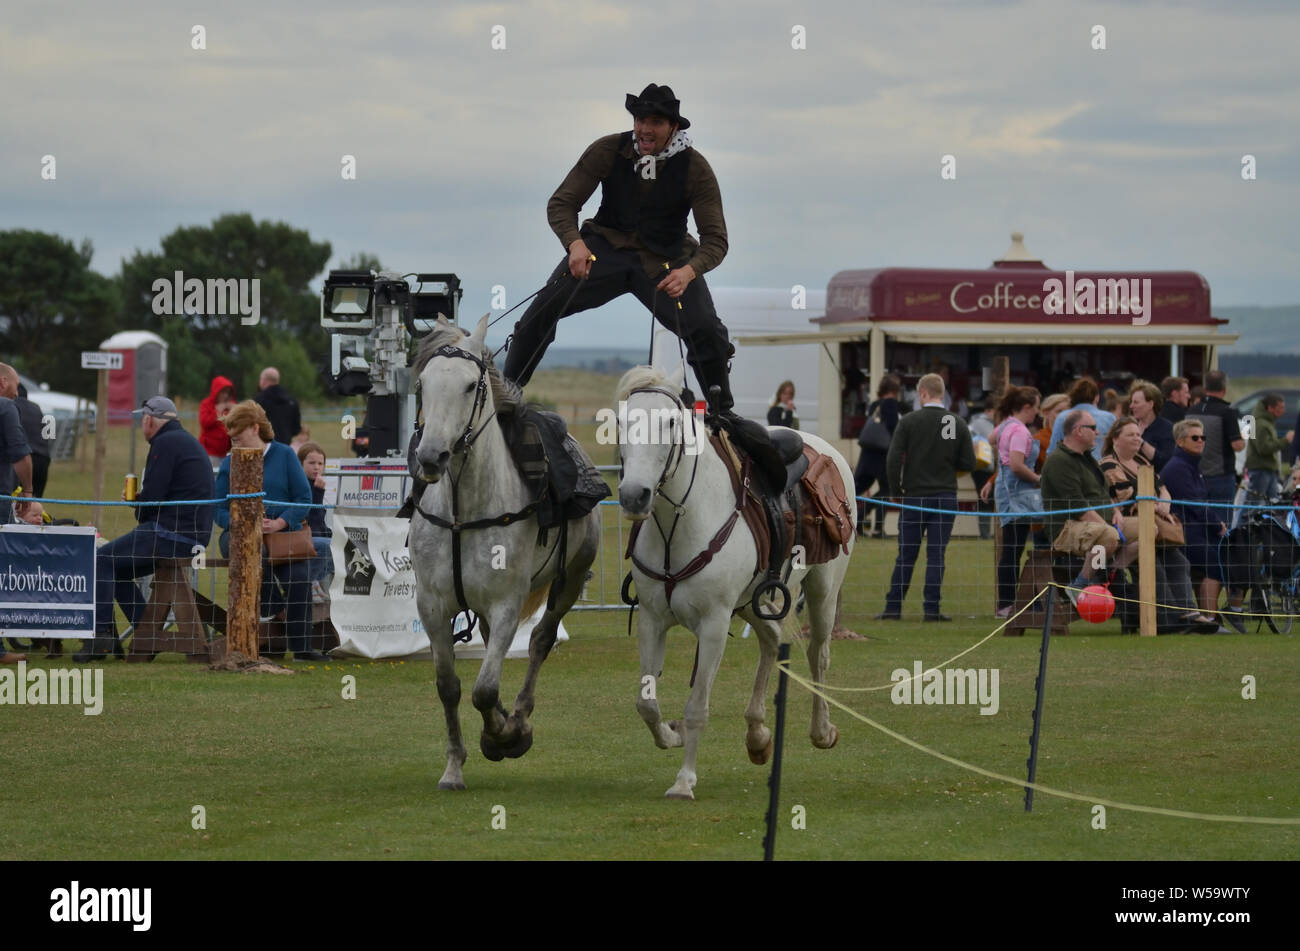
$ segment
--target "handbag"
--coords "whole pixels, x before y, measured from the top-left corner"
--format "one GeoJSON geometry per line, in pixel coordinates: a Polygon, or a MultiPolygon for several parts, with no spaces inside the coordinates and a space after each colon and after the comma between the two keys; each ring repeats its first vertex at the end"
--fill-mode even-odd
{"type": "MultiPolygon", "coordinates": [[[[1181,521],[1175,516],[1171,514],[1168,518],[1162,516],[1157,513],[1155,517],[1156,533],[1156,540],[1158,544],[1172,545],[1185,545],[1185,533],[1181,521]]],[[[1125,536],[1130,540],[1138,539],[1139,529],[1139,517],[1135,515],[1123,517],[1125,536]]]]}
{"type": "Polygon", "coordinates": [[[266,557],[271,565],[276,565],[315,558],[316,553],[312,538],[310,527],[304,524],[299,530],[264,533],[263,538],[266,557]]]}
{"type": "Polygon", "coordinates": [[[1176,515],[1170,514],[1167,518],[1156,514],[1157,542],[1171,545],[1184,545],[1186,541],[1183,525],[1176,515]]]}
{"type": "Polygon", "coordinates": [[[859,435],[858,442],[862,449],[883,452],[888,450],[891,444],[892,436],[887,426],[880,420],[879,408],[876,413],[869,418],[859,435]]]}

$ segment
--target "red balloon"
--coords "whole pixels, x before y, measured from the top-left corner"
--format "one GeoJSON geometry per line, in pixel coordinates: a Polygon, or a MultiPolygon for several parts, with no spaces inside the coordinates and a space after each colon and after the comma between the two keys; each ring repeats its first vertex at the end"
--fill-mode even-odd
{"type": "Polygon", "coordinates": [[[1094,584],[1084,588],[1079,595],[1076,608],[1080,617],[1089,622],[1095,624],[1104,622],[1113,616],[1115,605],[1115,599],[1106,587],[1094,584]]]}

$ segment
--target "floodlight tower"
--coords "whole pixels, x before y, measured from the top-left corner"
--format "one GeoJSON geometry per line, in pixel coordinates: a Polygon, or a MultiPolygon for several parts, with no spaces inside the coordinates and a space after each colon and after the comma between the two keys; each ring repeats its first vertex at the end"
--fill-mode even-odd
{"type": "Polygon", "coordinates": [[[344,396],[367,393],[366,422],[370,457],[403,456],[416,425],[418,406],[410,368],[410,345],[428,333],[439,315],[457,324],[459,301],[464,292],[455,273],[420,273],[405,275],[390,271],[331,270],[321,295],[321,326],[331,331],[330,376],[335,392],[344,396]],[[415,277],[417,288],[412,291],[405,278],[415,277]]]}

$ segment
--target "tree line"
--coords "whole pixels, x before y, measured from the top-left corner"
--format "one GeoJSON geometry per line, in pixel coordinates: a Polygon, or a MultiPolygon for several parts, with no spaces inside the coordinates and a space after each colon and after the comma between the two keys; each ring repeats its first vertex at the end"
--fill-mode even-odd
{"type": "MultiPolygon", "coordinates": [[[[320,401],[327,394],[321,370],[329,356],[329,335],[319,326],[319,295],[309,284],[324,271],[333,251],[329,242],[314,242],[308,233],[282,222],[256,221],[248,213],[222,215],[207,226],[181,226],[162,238],[159,251],[136,251],[111,278],[90,269],[94,246],[87,238],[78,245],[59,235],[24,229],[0,231],[0,359],[53,388],[94,399],[96,375],[80,368],[80,352],[97,348],[102,340],[121,330],[150,330],[168,342],[168,393],[196,400],[207,395],[211,378],[220,374],[234,381],[241,399],[256,393],[260,368],[272,364],[280,369],[282,383],[302,402],[320,401]],[[156,315],[153,308],[154,280],[172,277],[179,270],[188,279],[259,279],[261,320],[257,325],[242,325],[238,315],[156,315]]],[[[360,253],[338,266],[346,268],[380,268],[375,256],[360,253]]]]}

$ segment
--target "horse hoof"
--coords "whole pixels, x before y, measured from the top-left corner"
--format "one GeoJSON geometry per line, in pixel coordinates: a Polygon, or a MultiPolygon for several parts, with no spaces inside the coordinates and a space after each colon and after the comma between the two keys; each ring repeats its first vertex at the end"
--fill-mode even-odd
{"type": "Polygon", "coordinates": [[[823,749],[831,749],[837,744],[839,735],[837,728],[832,724],[827,738],[819,741],[814,737],[813,744],[816,748],[823,749]]]}
{"type": "Polygon", "coordinates": [[[514,744],[504,750],[505,756],[509,758],[518,758],[524,756],[529,750],[533,743],[533,736],[531,731],[521,735],[514,744]]]}
{"type": "Polygon", "coordinates": [[[438,784],[438,790],[455,791],[462,791],[466,789],[465,783],[461,782],[443,781],[438,784]]]}
{"type": "Polygon", "coordinates": [[[685,801],[694,801],[693,791],[688,788],[683,791],[676,786],[666,792],[665,798],[674,800],[685,801]]]}
{"type": "Polygon", "coordinates": [[[488,737],[485,735],[480,737],[480,749],[485,758],[493,762],[498,762],[504,759],[507,754],[505,750],[491,742],[488,737]]]}
{"type": "Polygon", "coordinates": [[[764,765],[770,760],[774,746],[774,740],[770,738],[766,746],[762,751],[756,752],[747,748],[747,754],[752,764],[759,765],[764,765]]]}

